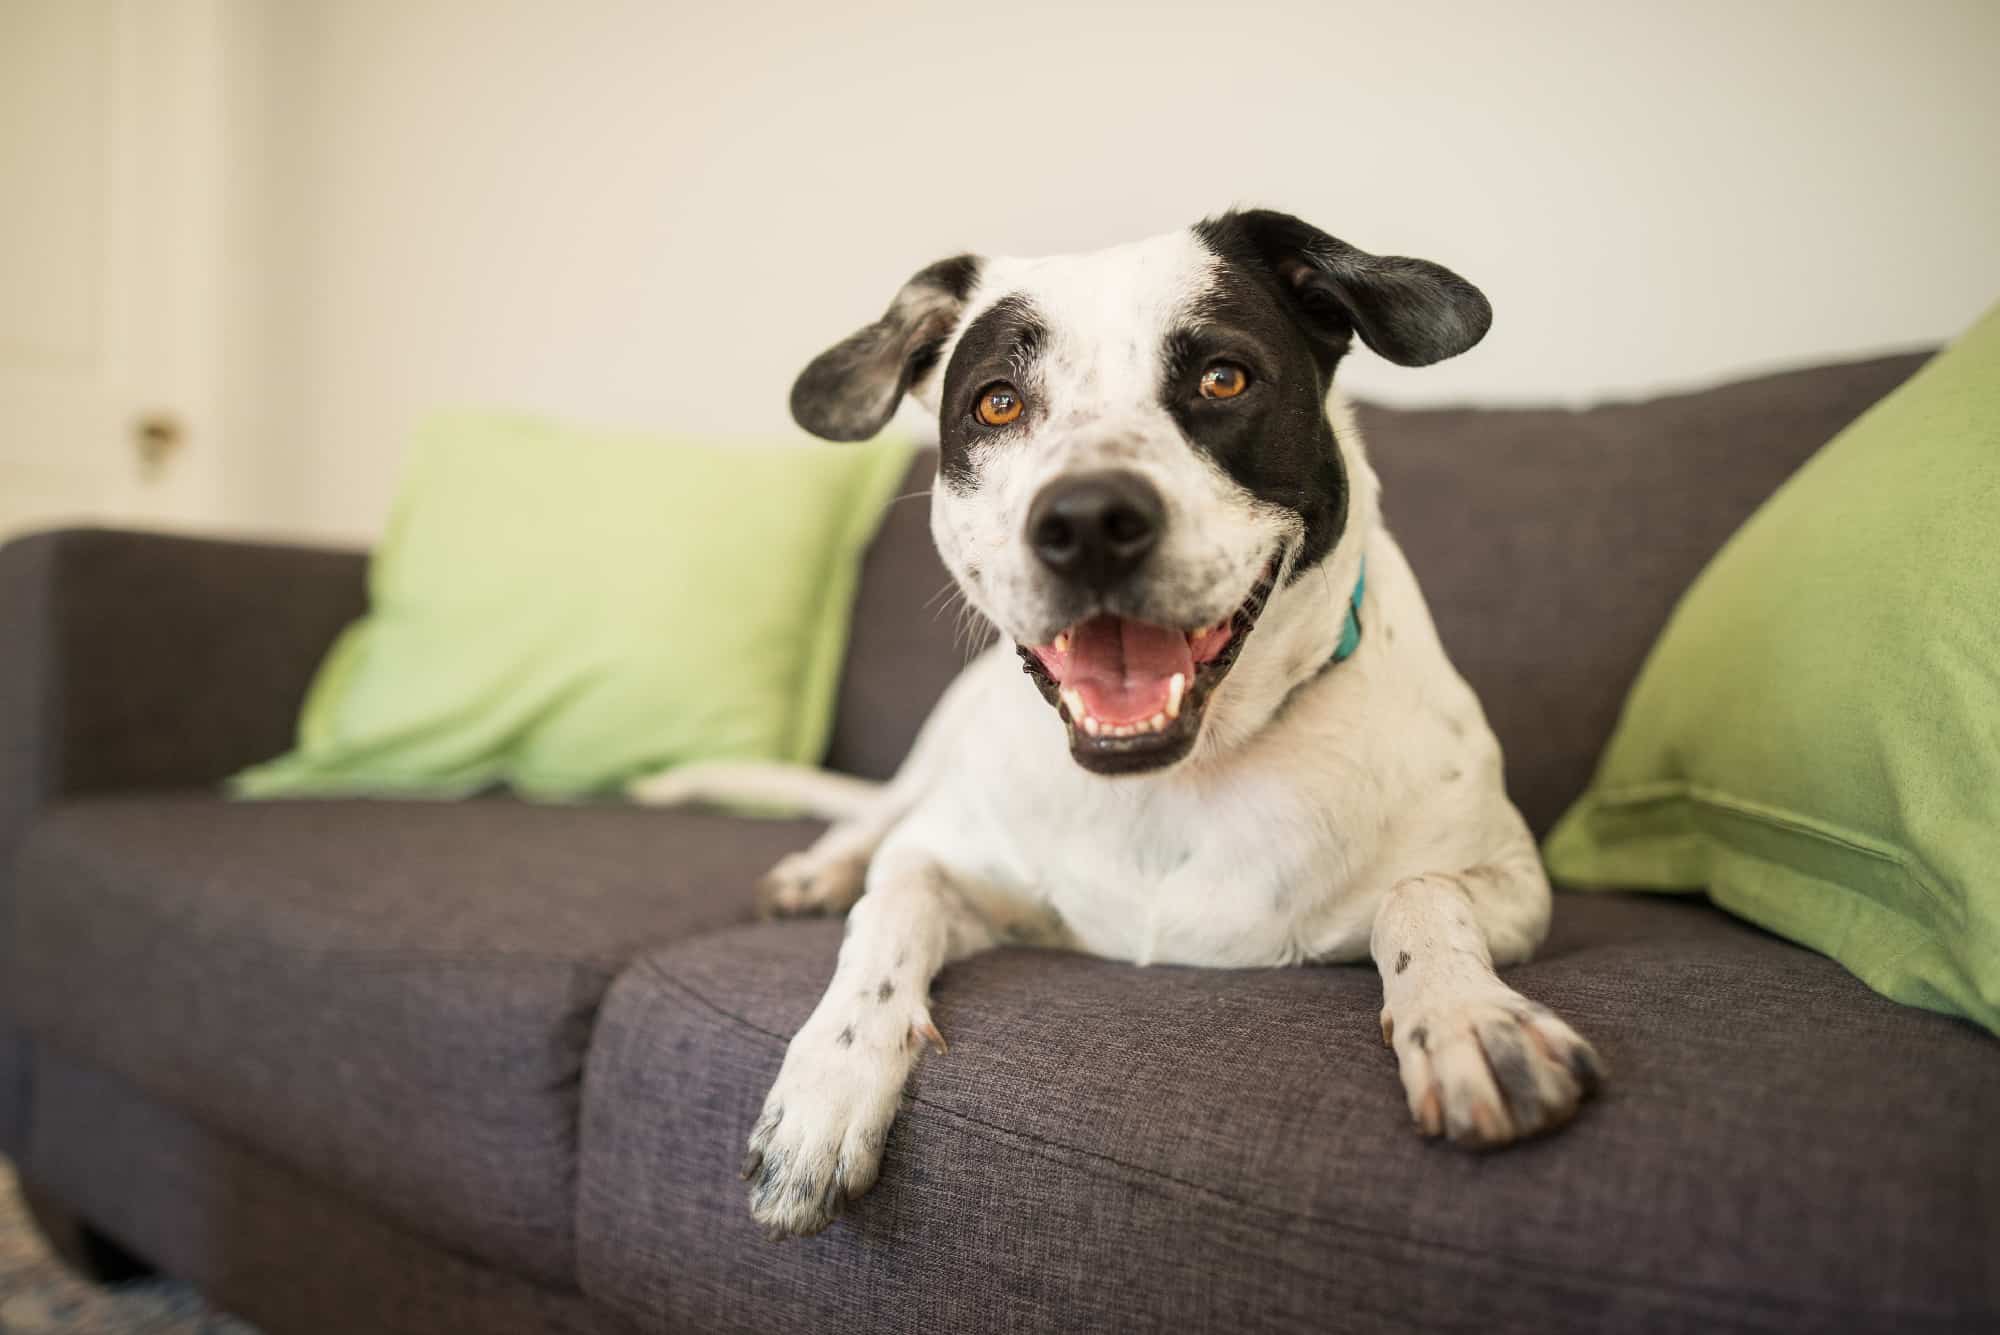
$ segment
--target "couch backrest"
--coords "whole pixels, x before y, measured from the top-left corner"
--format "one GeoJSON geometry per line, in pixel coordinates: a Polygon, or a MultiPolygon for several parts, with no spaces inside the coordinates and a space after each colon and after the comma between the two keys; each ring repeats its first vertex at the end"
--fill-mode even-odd
{"type": "Polygon", "coordinates": [[[828,767],[869,778],[887,779],[906,754],[925,716],[957,672],[987,640],[969,641],[961,633],[955,588],[932,543],[929,527],[929,496],[938,462],[934,449],[917,455],[866,556],[857,594],[834,726],[826,760],[828,767]]]}
{"type": "MultiPolygon", "coordinates": [[[[1539,836],[1586,783],[1628,688],[1677,599],[1729,534],[1820,445],[1919,367],[1927,354],[1909,354],[1767,376],[1693,393],[1581,410],[1509,409],[1400,410],[1362,405],[1358,416],[1383,486],[1386,517],[1420,578],[1448,652],[1481,698],[1506,753],[1510,791],[1539,836]]],[[[916,494],[893,505],[866,561],[828,764],[873,778],[891,774],[932,703],[966,658],[946,574],[929,541],[926,497],[916,494]]],[[[928,493],[936,456],[917,459],[903,493],[928,493]]]]}

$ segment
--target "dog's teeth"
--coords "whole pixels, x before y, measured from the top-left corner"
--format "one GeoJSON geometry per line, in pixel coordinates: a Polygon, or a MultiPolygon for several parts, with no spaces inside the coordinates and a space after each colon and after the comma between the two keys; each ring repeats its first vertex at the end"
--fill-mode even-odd
{"type": "Polygon", "coordinates": [[[1069,633],[1065,631],[1058,634],[1051,645],[1056,653],[1068,653],[1071,641],[1069,633]]]}
{"type": "Polygon", "coordinates": [[[1101,736],[1103,727],[1096,718],[1086,714],[1080,718],[1080,723],[1085,732],[1093,737],[1101,736]]]}
{"type": "Polygon", "coordinates": [[[1160,731],[1164,730],[1168,722],[1167,716],[1163,713],[1157,713],[1148,721],[1151,731],[1160,731]]]}
{"type": "Polygon", "coordinates": [[[1164,713],[1167,719],[1178,719],[1187,682],[1185,674],[1176,672],[1170,679],[1168,699],[1164,713]]]}
{"type": "Polygon", "coordinates": [[[1061,691],[1060,698],[1067,709],[1073,722],[1080,723],[1088,716],[1080,692],[1074,688],[1068,688],[1061,691]]]}

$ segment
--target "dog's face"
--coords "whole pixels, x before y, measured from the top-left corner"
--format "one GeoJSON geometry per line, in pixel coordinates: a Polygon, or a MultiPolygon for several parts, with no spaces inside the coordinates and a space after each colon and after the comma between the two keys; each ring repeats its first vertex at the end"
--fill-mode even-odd
{"type": "MultiPolygon", "coordinates": [[[[884,317],[818,357],[797,380],[791,406],[802,426],[830,439],[865,439],[880,430],[906,392],[938,413],[941,457],[931,523],[942,556],[970,603],[1018,644],[1031,676],[1068,727],[1072,756],[1091,771],[1120,774],[1172,765],[1194,748],[1207,710],[1275,594],[1324,560],[1347,524],[1350,483],[1326,408],[1334,370],[1356,336],[1396,363],[1424,365],[1472,347],[1491,321],[1485,298],[1456,275],[1427,261],[1367,255],[1287,215],[1257,211],[1225,214],[1184,231],[1091,254],[1034,260],[961,257],[925,268],[902,289],[884,317]]],[[[1344,617],[1330,616],[1326,629],[1330,653],[1344,617]]]]}

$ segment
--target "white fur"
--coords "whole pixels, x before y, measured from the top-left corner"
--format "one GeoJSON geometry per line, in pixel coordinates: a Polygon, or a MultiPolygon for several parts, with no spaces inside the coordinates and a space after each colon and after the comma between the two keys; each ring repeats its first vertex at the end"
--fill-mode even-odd
{"type": "MultiPolygon", "coordinates": [[[[1550,895],[1529,831],[1503,790],[1500,750],[1472,693],[1447,660],[1410,567],[1379,519],[1378,483],[1338,396],[1329,402],[1352,492],[1346,530],[1319,566],[1282,581],[1209,707],[1194,754],[1170,769],[1107,779],[1072,761],[1062,721],[1022,673],[1012,644],[1004,641],[970,665],[941,702],[896,781],[766,880],[765,905],[783,912],[846,907],[859,894],[831,987],[793,1042],[751,1140],[752,1211],[773,1235],[814,1232],[873,1181],[902,1086],[930,1028],[928,982],[948,961],[1006,942],[1038,942],[1139,963],[1259,966],[1376,958],[1384,983],[1383,1036],[1394,1043],[1411,1113],[1421,1129],[1467,1143],[1498,1144],[1562,1122],[1588,1090],[1597,1059],[1573,1030],[1499,981],[1493,966],[1526,959],[1546,933],[1550,895]],[[1359,652],[1325,671],[1365,554],[1367,577],[1359,652]]],[[[1238,606],[1273,548],[1298,534],[1297,516],[1259,504],[1186,442],[1157,401],[1159,331],[1205,286],[1212,260],[1184,233],[1091,256],[989,263],[966,320],[1002,292],[1029,290],[1055,338],[1028,393],[1050,407],[1030,447],[997,438],[977,464],[977,488],[934,493],[933,532],[969,600],[1011,638],[1038,644],[1055,634],[1043,575],[1020,537],[1025,506],[1051,476],[1107,461],[1146,472],[1170,507],[1161,574],[1199,625],[1238,606]]],[[[726,795],[753,795],[736,772],[726,795]]]]}
{"type": "MultiPolygon", "coordinates": [[[[933,492],[932,530],[941,554],[972,607],[1020,640],[1044,644],[1068,624],[1051,598],[1052,577],[1020,539],[1031,502],[1055,476],[1113,467],[1145,476],[1167,505],[1162,544],[1151,556],[1146,595],[1194,624],[1217,621],[1238,607],[1281,540],[1299,534],[1296,514],[1258,503],[1206,456],[1192,449],[1159,399],[1160,332],[1178,323],[1209,288],[1213,258],[1185,231],[1084,256],[988,260],[959,332],[1007,293],[1030,291],[1049,338],[1033,368],[1021,368],[1022,388],[1039,407],[1033,433],[1006,432],[976,448],[977,489],[965,494],[943,486],[933,492]]],[[[912,391],[933,408],[941,372],[935,371],[912,391]]],[[[1157,606],[1119,609],[1143,619],[1164,620],[1157,606]]],[[[946,365],[958,345],[956,332],[939,360],[946,365]]]]}

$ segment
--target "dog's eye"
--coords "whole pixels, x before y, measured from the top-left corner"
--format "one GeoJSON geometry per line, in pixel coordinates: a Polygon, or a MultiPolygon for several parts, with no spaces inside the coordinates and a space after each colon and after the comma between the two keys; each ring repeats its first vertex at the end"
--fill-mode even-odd
{"type": "Polygon", "coordinates": [[[981,422],[989,426],[1003,426],[1013,422],[1021,415],[1023,406],[1020,396],[1013,386],[1005,382],[997,382],[983,389],[976,408],[976,415],[981,422]]]}
{"type": "Polygon", "coordinates": [[[1199,392],[1203,398],[1220,399],[1232,398],[1242,393],[1249,385],[1249,375],[1244,368],[1233,363],[1219,362],[1204,369],[1199,385],[1199,392]]]}

